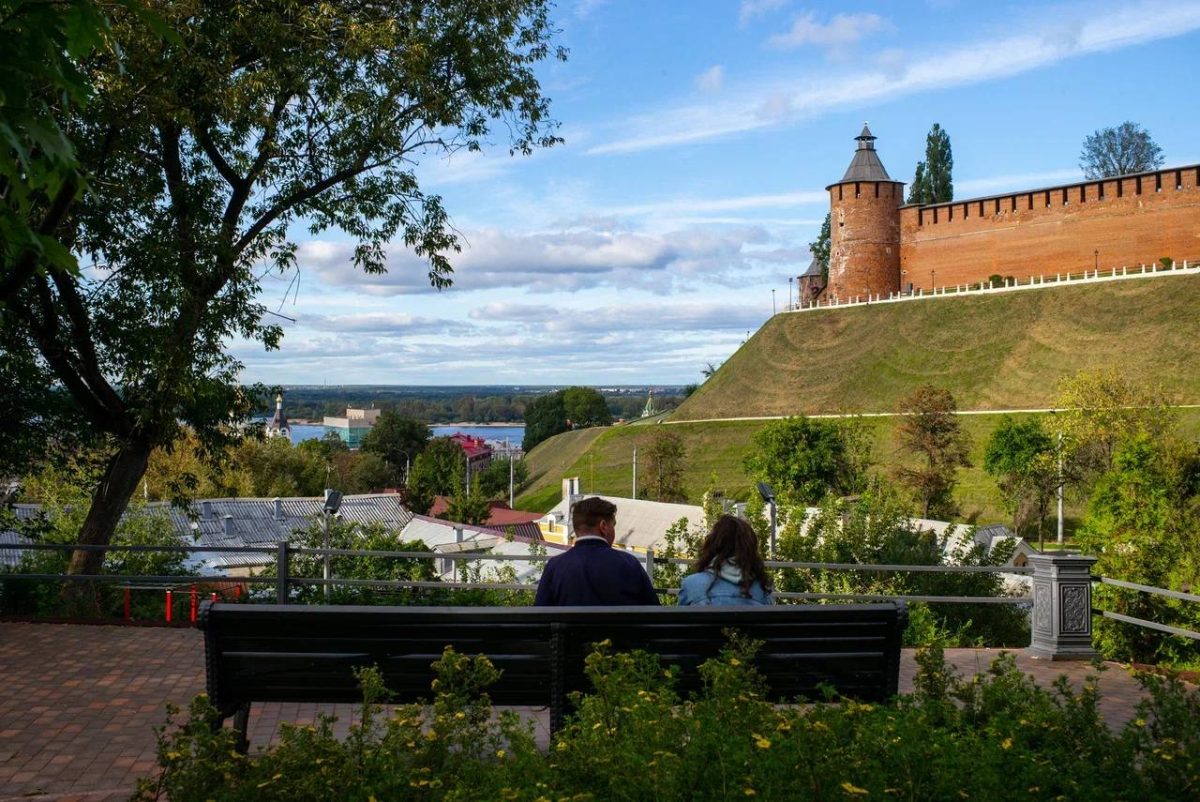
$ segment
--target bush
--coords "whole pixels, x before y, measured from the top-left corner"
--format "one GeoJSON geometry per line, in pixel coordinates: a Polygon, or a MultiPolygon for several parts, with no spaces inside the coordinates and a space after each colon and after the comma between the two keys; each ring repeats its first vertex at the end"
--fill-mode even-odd
{"type": "Polygon", "coordinates": [[[577,711],[544,755],[536,748],[531,724],[522,724],[513,712],[494,713],[485,689],[499,674],[484,657],[469,658],[448,649],[438,663],[430,704],[400,706],[388,720],[381,720],[379,705],[387,693],[374,669],[360,673],[365,699],[360,718],[345,739],[335,738],[329,716],[310,727],[282,726],[280,743],[253,759],[235,754],[231,730],[211,730],[214,710],[204,697],[197,697],[183,726],[167,725],[159,731],[158,775],[140,783],[136,800],[346,800],[720,800],[753,798],[799,800],[895,799],[1137,799],[1141,802],[1193,798],[1200,776],[1200,694],[1175,680],[1151,676],[1141,680],[1149,695],[1123,730],[1111,732],[1099,715],[1095,676],[1076,692],[1065,678],[1048,691],[1018,672],[1012,655],[1001,655],[987,674],[966,682],[947,669],[938,646],[919,652],[916,693],[879,706],[848,701],[779,706],[766,702],[761,678],[753,668],[755,644],[734,637],[719,657],[703,664],[704,692],[686,701],[675,692],[676,670],[643,653],[615,654],[603,643],[586,660],[594,692],[576,698],[577,711]]]}

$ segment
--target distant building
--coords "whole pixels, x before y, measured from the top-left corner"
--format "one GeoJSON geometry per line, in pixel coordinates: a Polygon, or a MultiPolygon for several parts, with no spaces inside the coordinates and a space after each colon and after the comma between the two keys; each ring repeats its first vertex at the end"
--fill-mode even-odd
{"type": "Polygon", "coordinates": [[[826,286],[826,278],[824,269],[819,259],[814,255],[806,271],[798,277],[798,306],[802,308],[816,302],[826,286]]]}
{"type": "Polygon", "coordinates": [[[482,438],[457,432],[449,437],[460,446],[465,454],[470,472],[472,476],[488,467],[492,460],[493,451],[490,445],[482,438]]]}
{"type": "Polygon", "coordinates": [[[363,439],[377,421],[381,411],[377,409],[361,409],[347,408],[345,416],[341,417],[326,416],[323,421],[326,433],[332,432],[338,435],[349,448],[359,448],[363,439]]]}
{"type": "Polygon", "coordinates": [[[283,397],[281,392],[276,398],[276,410],[274,416],[268,423],[266,427],[265,433],[268,438],[275,437],[282,437],[290,440],[291,432],[290,426],[283,410],[283,397]]]}
{"type": "Polygon", "coordinates": [[[684,518],[690,527],[704,526],[705,518],[703,508],[695,505],[660,502],[648,500],[579,493],[579,479],[574,477],[563,480],[563,498],[538,523],[544,538],[551,543],[571,544],[574,536],[571,520],[571,509],[574,503],[584,498],[599,497],[616,505],[616,534],[614,545],[628,550],[643,552],[648,549],[661,550],[665,545],[665,531],[684,518]]]}
{"type": "Polygon", "coordinates": [[[649,389],[646,404],[642,412],[641,417],[651,417],[659,414],[659,410],[655,407],[653,399],[653,391],[649,389]]]}

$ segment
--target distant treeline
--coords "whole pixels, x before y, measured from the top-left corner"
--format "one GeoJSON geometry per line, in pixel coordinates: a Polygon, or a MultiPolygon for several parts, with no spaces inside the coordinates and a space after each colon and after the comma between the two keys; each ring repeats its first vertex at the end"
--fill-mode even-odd
{"type": "MultiPolygon", "coordinates": [[[[526,404],[545,392],[532,392],[489,394],[478,392],[478,388],[299,387],[293,388],[284,387],[284,410],[289,419],[319,420],[326,416],[341,416],[348,407],[390,409],[403,416],[433,423],[444,423],[464,421],[486,423],[523,423],[526,404]]],[[[629,419],[640,416],[646,403],[647,390],[621,390],[616,392],[602,392],[613,417],[629,419]]],[[[683,399],[682,391],[674,387],[654,391],[654,405],[660,411],[674,409],[683,399]]],[[[257,414],[273,415],[275,388],[261,398],[257,414]]],[[[556,388],[547,388],[546,393],[556,388]]]]}

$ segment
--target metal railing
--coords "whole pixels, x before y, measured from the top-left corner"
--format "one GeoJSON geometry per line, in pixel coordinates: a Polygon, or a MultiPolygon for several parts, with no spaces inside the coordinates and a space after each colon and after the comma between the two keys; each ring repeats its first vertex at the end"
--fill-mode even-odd
{"type": "MultiPolygon", "coordinates": [[[[345,578],[298,577],[291,574],[291,557],[296,556],[343,556],[391,559],[425,559],[455,562],[545,562],[555,555],[541,554],[494,554],[483,552],[462,552],[452,553],[296,547],[284,541],[272,546],[186,546],[39,544],[0,544],[0,549],[17,550],[153,553],[233,553],[270,555],[274,559],[263,559],[262,567],[274,563],[275,576],[103,574],[0,573],[0,578],[51,581],[95,582],[121,584],[133,582],[171,585],[236,581],[245,584],[275,585],[277,603],[287,604],[293,587],[297,585],[389,588],[396,589],[474,589],[535,591],[535,583],[438,581],[393,579],[382,580],[345,578]]],[[[1031,569],[1013,566],[982,566],[825,563],[769,560],[764,563],[769,569],[786,569],[906,573],[997,573],[1023,575],[1031,573],[1031,569]]],[[[796,592],[775,592],[777,599],[865,601],[891,600],[935,603],[1031,604],[1031,596],[954,596],[796,592]]],[[[639,557],[652,581],[658,565],[691,565],[694,560],[659,556],[649,549],[639,557]]],[[[678,595],[678,587],[655,587],[660,594],[678,595]]]]}
{"type": "MultiPolygon", "coordinates": [[[[1059,648],[1062,642],[1074,639],[1074,650],[1065,653],[1077,656],[1090,649],[1091,623],[1079,620],[1080,609],[1117,621],[1200,641],[1199,632],[1091,607],[1091,583],[1098,583],[1190,602],[1200,602],[1200,595],[1089,575],[1094,558],[1068,554],[1047,554],[1034,556],[1029,567],[994,565],[927,565],[828,563],[774,560],[765,561],[767,568],[789,570],[963,574],[994,573],[1033,577],[1034,593],[1027,595],[969,596],[853,593],[775,592],[776,598],[785,600],[878,601],[886,600],[940,604],[1026,605],[1033,609],[1034,651],[1059,648]],[[1038,585],[1045,585],[1045,593],[1039,592],[1038,585]],[[1086,634],[1086,649],[1081,645],[1086,634]]],[[[305,585],[320,587],[356,587],[390,589],[535,591],[537,585],[531,582],[488,582],[444,580],[329,578],[292,576],[291,561],[296,556],[439,560],[455,564],[462,562],[545,562],[554,556],[542,553],[498,554],[483,552],[453,552],[366,550],[298,547],[284,542],[261,546],[203,546],[91,545],[31,543],[0,544],[2,550],[204,554],[262,554],[261,568],[274,564],[275,576],[105,574],[87,575],[0,571],[0,581],[15,579],[42,581],[159,584],[165,588],[188,584],[229,583],[275,586],[275,602],[287,604],[295,588],[305,585]]],[[[690,559],[657,556],[651,549],[638,556],[653,582],[658,566],[692,564],[690,559]]],[[[678,595],[677,587],[655,587],[660,594],[678,595]]]]}

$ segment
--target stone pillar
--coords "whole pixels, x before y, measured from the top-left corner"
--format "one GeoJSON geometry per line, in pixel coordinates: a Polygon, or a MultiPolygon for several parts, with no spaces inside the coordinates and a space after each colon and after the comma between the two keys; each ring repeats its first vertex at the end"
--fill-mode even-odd
{"type": "Polygon", "coordinates": [[[1090,570],[1097,558],[1075,554],[1048,553],[1030,556],[1029,563],[1034,568],[1033,581],[1032,639],[1028,652],[1032,657],[1054,660],[1089,660],[1098,656],[1092,645],[1091,605],[1091,579],[1090,570]]]}

